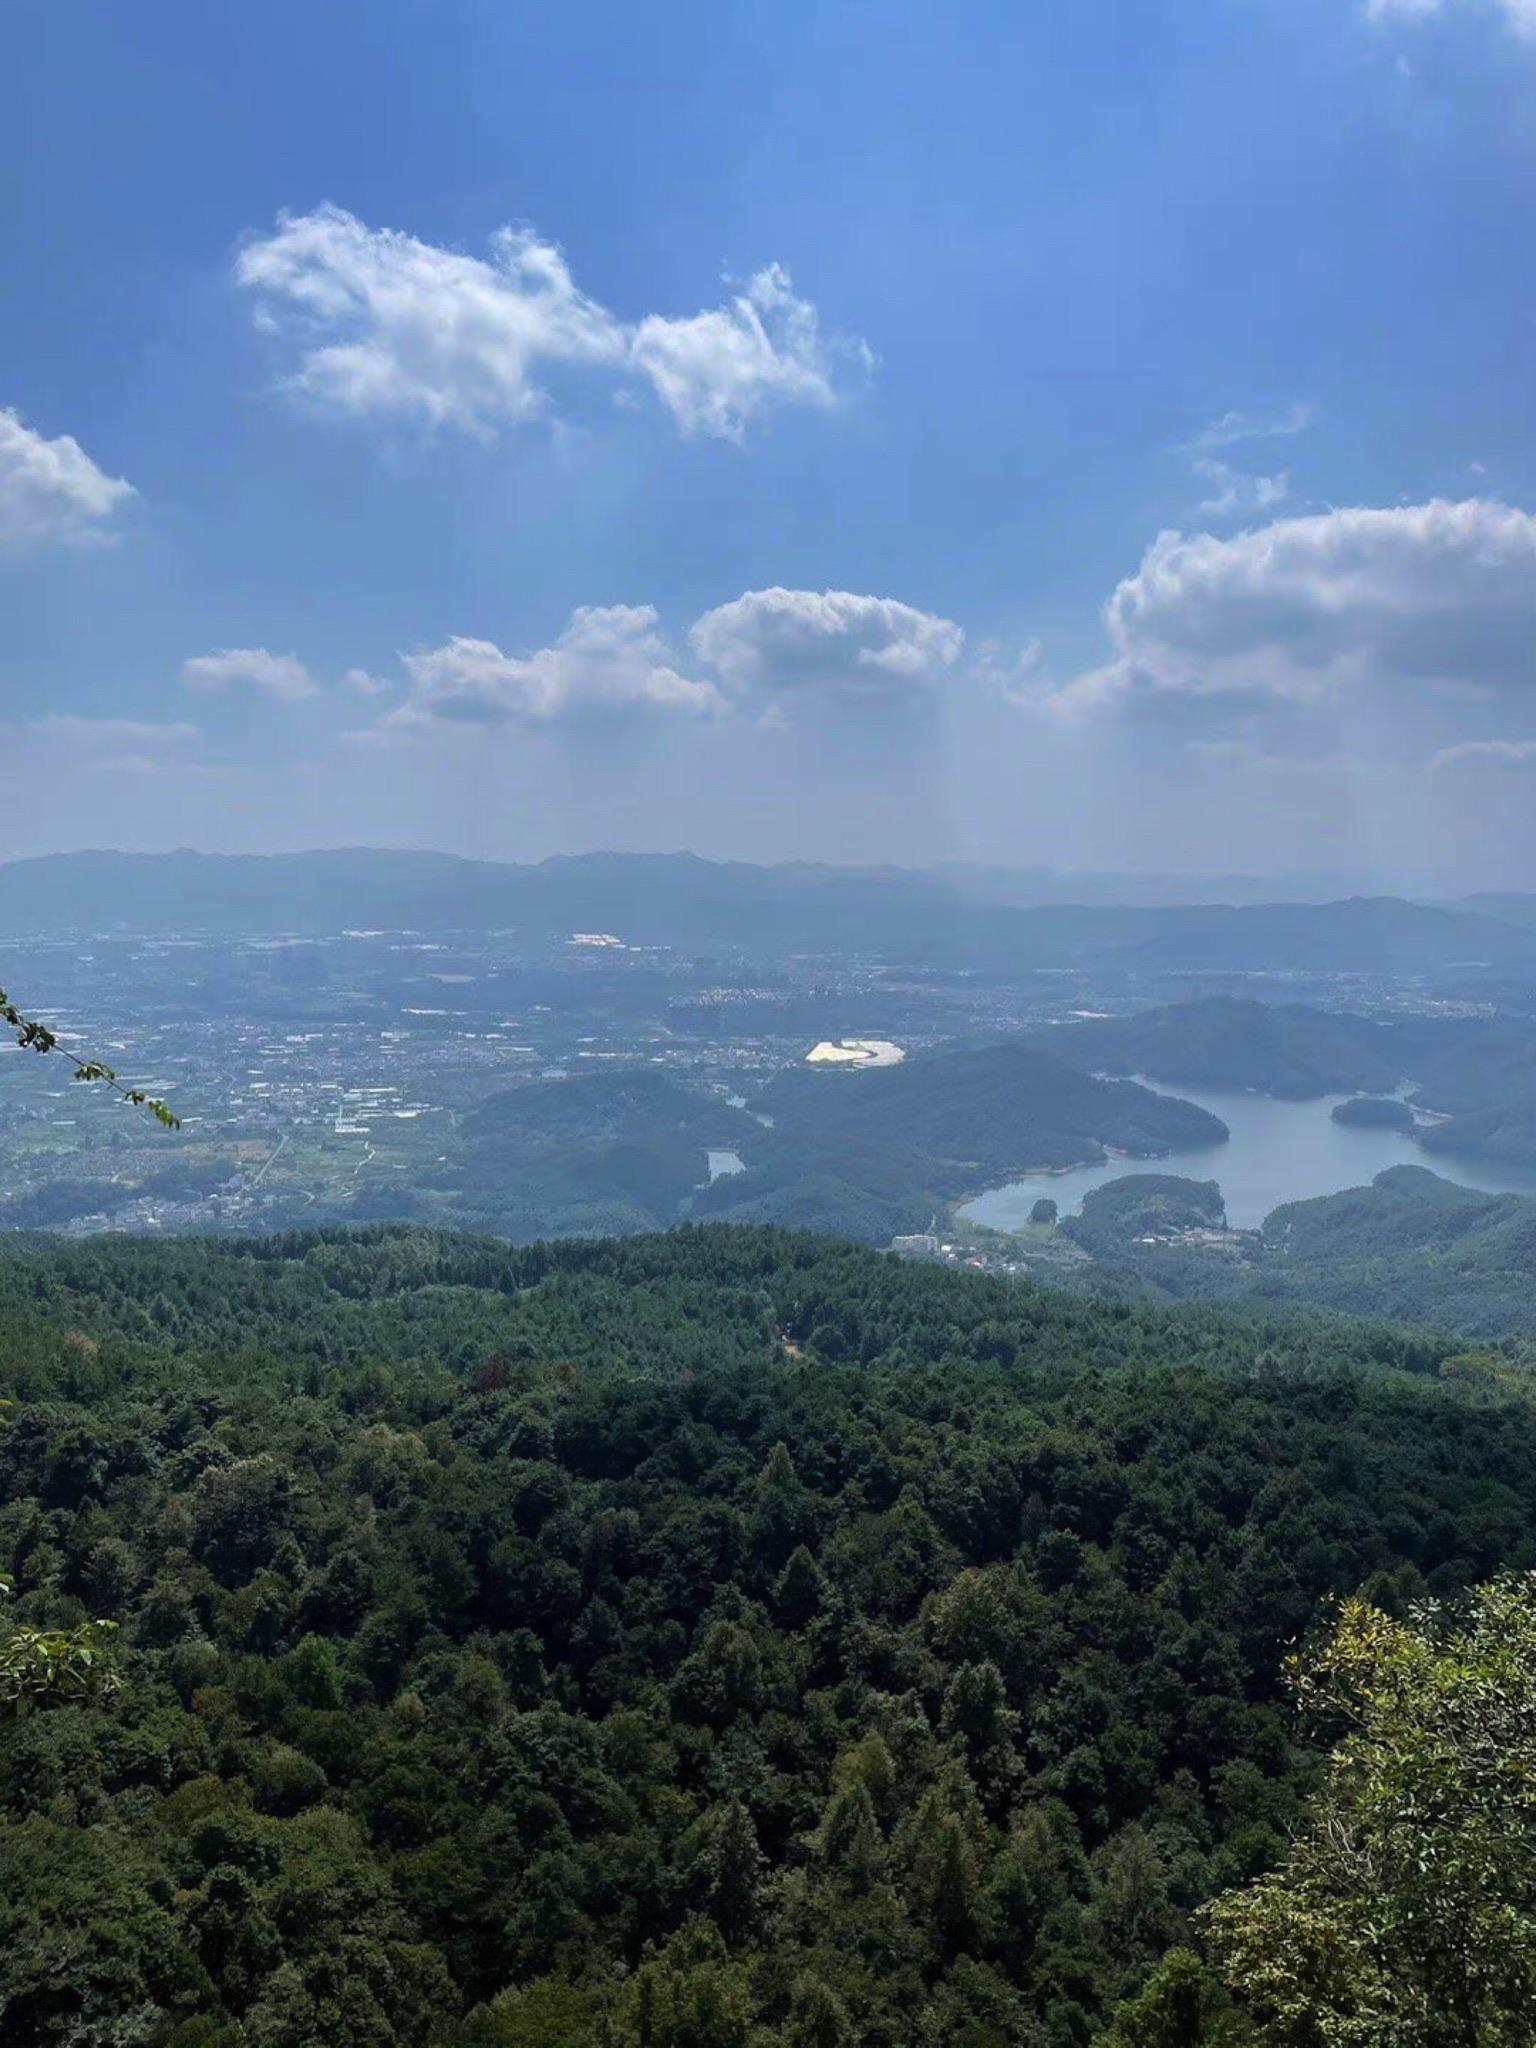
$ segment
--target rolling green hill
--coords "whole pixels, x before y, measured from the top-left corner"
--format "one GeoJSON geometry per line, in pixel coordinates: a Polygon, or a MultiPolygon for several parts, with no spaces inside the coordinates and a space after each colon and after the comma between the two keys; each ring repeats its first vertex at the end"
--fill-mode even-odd
{"type": "Polygon", "coordinates": [[[762,1130],[755,1120],[718,1096],[676,1081],[653,1067],[605,1066],[506,1090],[489,1098],[464,1120],[464,1135],[474,1143],[507,1142],[517,1144],[586,1143],[622,1139],[635,1143],[665,1139],[700,1147],[730,1147],[762,1130]]]}
{"type": "Polygon", "coordinates": [[[663,1228],[677,1220],[708,1177],[707,1149],[729,1149],[763,1133],[761,1125],[714,1094],[683,1085],[651,1067],[603,1067],[500,1092],[462,1118],[448,1155],[423,1185],[455,1222],[526,1242],[545,1237],[621,1234],[663,1228]]]}
{"type": "Polygon", "coordinates": [[[1095,1080],[1012,1041],[986,1047],[936,1047],[894,1067],[847,1074],[789,1068],[760,1091],[754,1115],[652,1068],[603,1068],[506,1090],[463,1117],[450,1154],[422,1185],[425,1197],[441,1199],[453,1221],[527,1242],[537,1237],[646,1231],[699,1215],[815,1228],[877,1244],[922,1225],[944,1200],[1029,1168],[1103,1159],[1107,1148],[1146,1158],[1183,1144],[1221,1143],[1226,1127],[1203,1111],[1130,1083],[1095,1080]],[[734,1149],[747,1170],[706,1186],[708,1148],[734,1149]]]}
{"type": "Polygon", "coordinates": [[[1482,1159],[1507,1165],[1536,1168],[1536,1081],[1528,1073],[1518,1094],[1449,1117],[1446,1121],[1428,1126],[1419,1140],[1426,1152],[1456,1158],[1482,1159]]]}
{"type": "Polygon", "coordinates": [[[1425,1043],[1436,1043],[1436,1027],[1396,1027],[1353,1015],[1223,996],[1191,1003],[1154,1008],[1123,1018],[1089,1020],[1060,1026],[1032,1041],[1056,1056],[1088,1071],[1141,1074],[1170,1083],[1258,1092],[1300,1100],[1336,1092],[1389,1092],[1423,1060],[1425,1043]]]}
{"type": "Polygon", "coordinates": [[[757,1106],[773,1117],[775,1134],[832,1141],[898,1144],[926,1157],[933,1184],[955,1194],[1031,1168],[1054,1167],[1101,1160],[1109,1149],[1144,1158],[1178,1147],[1224,1143],[1227,1127],[1204,1110],[1129,1082],[1099,1080],[1016,1040],[975,1047],[945,1046],[918,1054],[897,1066],[853,1072],[787,1071],[761,1092],[757,1106]]]}
{"type": "Polygon", "coordinates": [[[1333,1121],[1353,1128],[1413,1132],[1420,1128],[1410,1106],[1396,1097],[1353,1096],[1333,1107],[1331,1115],[1333,1121]]]}
{"type": "MultiPolygon", "coordinates": [[[[1244,1239],[1236,1256],[1179,1247],[1138,1247],[1125,1231],[1063,1226],[1093,1250],[1097,1264],[1065,1276],[1068,1282],[1122,1297],[1302,1305],[1353,1314],[1386,1316],[1486,1340],[1536,1331],[1536,1197],[1483,1194],[1443,1179],[1424,1167],[1398,1166],[1379,1174],[1371,1185],[1280,1206],[1267,1218],[1262,1232],[1244,1239]]],[[[1096,1205],[1124,1183],[1114,1182],[1091,1198],[1096,1205]]]]}

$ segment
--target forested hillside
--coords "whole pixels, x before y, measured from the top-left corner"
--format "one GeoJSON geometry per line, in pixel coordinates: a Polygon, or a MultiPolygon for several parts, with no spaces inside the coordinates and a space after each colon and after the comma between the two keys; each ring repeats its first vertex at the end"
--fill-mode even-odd
{"type": "Polygon", "coordinates": [[[1536,1295],[1531,1282],[1536,1253],[1536,1198],[1512,1194],[1491,1195],[1457,1185],[1422,1167],[1401,1165],[1378,1174],[1372,1184],[1278,1207],[1238,1251],[1210,1252],[1175,1242],[1137,1243],[1139,1229],[1165,1230],[1218,1220],[1219,1192],[1212,1201],[1212,1184],[1161,1176],[1132,1176],[1110,1183],[1086,1197],[1081,1215],[1062,1224],[1062,1234],[1093,1252],[1094,1264],[1060,1269],[1062,1285],[1121,1298],[1306,1306],[1353,1315],[1387,1317],[1429,1326],[1475,1341],[1517,1337],[1536,1328],[1536,1295]],[[1161,1183],[1177,1198],[1142,1216],[1139,1190],[1146,1182],[1161,1183]]]}
{"type": "MultiPolygon", "coordinates": [[[[1522,1361],[1375,1327],[1108,1306],[887,1261],[853,1247],[765,1230],[707,1227],[644,1240],[525,1249],[402,1229],[213,1244],[104,1241],[1,1259],[0,1559],[31,1627],[114,1620],[116,1690],[0,1723],[0,2040],[209,2048],[600,2048],[1074,2047],[1152,2041],[1133,2014],[1108,2032],[1207,1899],[1276,1865],[1318,1769],[1280,1695],[1281,1657],[1337,1596],[1363,1588],[1390,1607],[1536,1561],[1536,1420],[1522,1361]]],[[[1156,2041],[1243,2039],[1243,2025],[1193,1963],[1169,1965],[1199,2028],[1156,2041]]]]}
{"type": "Polygon", "coordinates": [[[453,1223],[505,1235],[520,1242],[567,1235],[610,1235],[666,1228],[708,1180],[708,1150],[738,1146],[764,1136],[762,1125],[718,1096],[679,1084],[653,1068],[623,1066],[546,1079],[496,1094],[465,1115],[451,1151],[423,1183],[447,1206],[453,1223]]]}
{"type": "Polygon", "coordinates": [[[1055,1027],[1035,1039],[1042,1049],[1087,1071],[1148,1075],[1163,1081],[1304,1099],[1335,1092],[1390,1091],[1435,1048],[1454,1042],[1456,1026],[1420,1021],[1405,1028],[1346,1013],[1327,1012],[1300,1004],[1274,1004],[1220,995],[1190,1003],[1153,1007],[1127,1016],[1087,1019],[1055,1027]]]}
{"type": "Polygon", "coordinates": [[[791,1136],[905,1145],[927,1156],[941,1184],[956,1193],[977,1184],[977,1176],[1103,1160],[1106,1147],[1149,1158],[1172,1148],[1222,1144],[1229,1133],[1219,1118],[1193,1104],[1123,1080],[1107,1082],[1015,1041],[932,1048],[898,1065],[848,1074],[818,1072],[801,1065],[782,1071],[757,1097],[776,1130],[791,1136]]]}
{"type": "Polygon", "coordinates": [[[789,1064],[756,1092],[750,1113],[718,1093],[681,1083],[653,1067],[616,1066],[533,1082],[498,1094],[463,1117],[446,1152],[410,1190],[388,1189],[389,1217],[411,1202],[431,1202],[431,1219],[529,1242],[543,1238],[653,1231],[693,1216],[811,1228],[882,1245],[899,1232],[920,1229],[945,1200],[1026,1169],[1102,1160],[1108,1148],[1153,1158],[1174,1147],[1222,1143],[1227,1127],[1203,1109],[1126,1081],[1097,1079],[1014,1041],[975,1046],[942,1044],[892,1067],[845,1074],[789,1064]],[[745,1169],[709,1183],[707,1152],[734,1150],[745,1169]]]}

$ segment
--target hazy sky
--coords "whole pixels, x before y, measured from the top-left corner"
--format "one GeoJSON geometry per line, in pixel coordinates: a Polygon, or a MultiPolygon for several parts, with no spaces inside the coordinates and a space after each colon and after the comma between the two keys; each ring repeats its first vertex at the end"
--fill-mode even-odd
{"type": "Polygon", "coordinates": [[[911,862],[954,856],[1096,868],[1297,871],[1536,887],[1536,0],[938,0],[508,4],[510,0],[268,0],[258,9],[174,0],[12,0],[0,73],[0,670],[5,848],[418,844],[520,858],[596,846],[911,862]]]}

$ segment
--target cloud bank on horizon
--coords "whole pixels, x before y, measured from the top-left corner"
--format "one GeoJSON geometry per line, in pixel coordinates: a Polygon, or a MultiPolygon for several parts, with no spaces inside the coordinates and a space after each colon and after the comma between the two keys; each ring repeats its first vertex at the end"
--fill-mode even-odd
{"type": "Polygon", "coordinates": [[[684,675],[654,605],[581,606],[551,645],[520,657],[487,640],[454,633],[439,646],[402,655],[406,696],[353,738],[400,743],[438,726],[483,727],[587,719],[600,714],[650,712],[716,719],[749,709],[756,717],[780,717],[796,699],[888,705],[935,688],[959,660],[966,636],[957,624],[892,599],[835,591],[771,589],[749,592],[704,614],[688,629],[687,642],[698,675],[684,675]]]}
{"type": "MultiPolygon", "coordinates": [[[[1529,650],[1536,641],[1536,516],[1493,500],[1472,499],[1388,508],[1355,507],[1287,518],[1231,534],[1163,532],[1102,610],[1112,657],[1063,681],[1052,678],[1035,641],[1003,661],[996,643],[982,643],[969,663],[963,625],[892,597],[771,587],[709,608],[686,629],[687,656],[678,653],[654,604],[580,606],[552,644],[520,656],[467,633],[401,655],[397,680],[350,669],[339,687],[367,697],[399,697],[357,736],[399,742],[436,727],[550,726],[603,713],[652,712],[695,720],[829,703],[878,715],[905,701],[976,688],[1002,693],[1019,709],[1080,725],[1113,720],[1178,722],[1208,752],[1215,733],[1255,717],[1328,715],[1342,699],[1372,697],[1400,718],[1414,700],[1449,712],[1514,717],[1536,689],[1529,650]]],[[[219,691],[245,687],[278,703],[302,703],[318,689],[299,658],[240,648],[187,659],[181,673],[190,688],[219,691]]],[[[1426,757],[1427,765],[1526,762],[1528,744],[1496,736],[1447,744],[1426,757]]]]}

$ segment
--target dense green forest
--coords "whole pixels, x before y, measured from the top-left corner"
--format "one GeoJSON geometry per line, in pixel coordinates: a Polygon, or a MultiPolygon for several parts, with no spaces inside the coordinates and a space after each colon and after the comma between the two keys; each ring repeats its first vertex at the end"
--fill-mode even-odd
{"type": "Polygon", "coordinates": [[[1427,1324],[1475,1340],[1510,1337],[1536,1328],[1532,1275],[1536,1260],[1536,1197],[1481,1194],[1414,1165],[1382,1171],[1369,1186],[1279,1206],[1234,1252],[1135,1243],[1139,1228],[1179,1228],[1220,1219],[1212,1184],[1167,1176],[1134,1176],[1108,1183],[1085,1199],[1081,1216],[1063,1222],[1061,1232],[1093,1253],[1094,1265],[1061,1269],[1060,1283],[1104,1297],[1146,1300],[1228,1302],[1276,1308],[1286,1304],[1427,1324]],[[1135,1188],[1143,1180],[1159,1181],[1167,1192],[1163,1215],[1141,1216],[1135,1188]]]}
{"type": "MultiPolygon", "coordinates": [[[[550,1236],[615,1234],[656,1230],[676,1221],[708,1177],[707,1153],[712,1148],[729,1149],[765,1135],[761,1124],[714,1093],[679,1083],[655,1068],[624,1066],[544,1079],[498,1093],[462,1118],[448,1154],[420,1178],[427,1202],[453,1222],[527,1242],[550,1236]]],[[[385,1213],[398,1217],[401,1202],[390,1196],[385,1213]]]]}
{"type": "Polygon", "coordinates": [[[1406,1102],[1394,1097],[1377,1097],[1364,1095],[1352,1097],[1335,1105],[1331,1112],[1332,1120],[1345,1126],[1364,1129],[1412,1132],[1418,1127],[1413,1110],[1406,1102]]]}
{"type": "Polygon", "coordinates": [[[1254,1091],[1282,1098],[1305,1099],[1337,1092],[1390,1092],[1405,1075],[1466,1033],[1466,1026],[1428,1019],[1393,1025],[1351,1014],[1221,995],[1190,1003],[1153,1007],[1127,1016],[1076,1021],[1037,1035],[1034,1042],[1056,1057],[1088,1071],[1146,1075],[1175,1084],[1254,1091]]]}
{"type": "Polygon", "coordinates": [[[1221,1120],[1191,1103],[1159,1094],[1131,1081],[1105,1081],[1015,1040],[974,1046],[944,1045],[915,1054],[898,1065],[842,1075],[798,1066],[784,1070],[758,1094],[757,1106],[772,1116],[775,1132],[876,1143],[898,1134],[902,1143],[927,1157],[939,1184],[957,1194],[1025,1169],[1102,1161],[1106,1147],[1149,1158],[1170,1149],[1221,1144],[1229,1134],[1221,1120]]]}
{"type": "Polygon", "coordinates": [[[1062,1233],[1096,1256],[1111,1258],[1132,1248],[1143,1235],[1223,1227],[1227,1217],[1219,1183],[1161,1174],[1133,1174],[1120,1177],[1086,1193],[1079,1214],[1062,1225],[1062,1233]]]}
{"type": "Polygon", "coordinates": [[[1097,1303],[885,1260],[847,1244],[717,1225],[652,1238],[525,1248],[404,1229],[223,1241],[23,1249],[1,1260],[0,1556],[16,1621],[36,1630],[117,1623],[108,1684],[0,1723],[0,2040],[188,2048],[760,2048],[1139,2047],[1245,2039],[1246,2024],[1196,1957],[1204,1903],[1279,1867],[1323,1761],[1283,1695],[1285,1651],[1357,1590],[1392,1610],[1536,1562],[1536,1417],[1523,1358],[1373,1325],[1097,1303]]]}
{"type": "Polygon", "coordinates": [[[1136,1157],[1155,1157],[1177,1147],[1222,1143],[1227,1127],[1205,1110],[1127,1081],[1108,1081],[1081,1073],[1015,1040],[974,1046],[947,1044],[922,1051],[896,1066],[851,1074],[789,1067],[758,1092],[753,1106],[769,1123],[744,1134],[740,1149],[747,1170],[690,1198],[689,1214],[818,1229],[882,1246],[898,1233],[920,1229],[950,1200],[1030,1169],[1102,1161],[1109,1147],[1136,1157]]]}
{"type": "Polygon", "coordinates": [[[1422,1142],[1426,1151],[1454,1158],[1474,1157],[1527,1168],[1536,1164],[1536,1085],[1527,1078],[1520,1093],[1453,1117],[1426,1130],[1422,1142]]]}

